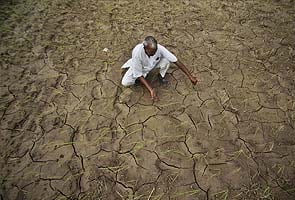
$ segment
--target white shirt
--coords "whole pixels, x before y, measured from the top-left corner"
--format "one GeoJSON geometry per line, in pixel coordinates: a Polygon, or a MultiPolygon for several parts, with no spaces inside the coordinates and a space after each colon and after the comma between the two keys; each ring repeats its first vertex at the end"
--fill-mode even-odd
{"type": "Polygon", "coordinates": [[[161,58],[165,58],[171,62],[176,62],[177,60],[176,56],[173,54],[163,46],[159,44],[156,46],[158,47],[156,53],[152,56],[148,56],[145,52],[143,44],[142,43],[137,45],[136,45],[132,52],[132,58],[127,61],[122,67],[123,68],[131,68],[133,72],[133,77],[136,78],[143,76],[145,76],[148,72],[152,70],[161,59],[161,58]]]}

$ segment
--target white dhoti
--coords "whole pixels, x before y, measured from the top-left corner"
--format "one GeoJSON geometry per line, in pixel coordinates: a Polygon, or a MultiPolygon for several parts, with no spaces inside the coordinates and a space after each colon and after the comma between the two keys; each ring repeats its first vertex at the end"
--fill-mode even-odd
{"type": "MultiPolygon", "coordinates": [[[[136,79],[138,79],[138,77],[134,76],[134,68],[131,66],[130,65],[132,62],[130,58],[122,67],[123,68],[129,68],[125,74],[124,75],[121,82],[123,86],[129,86],[135,84],[136,79]]],[[[143,68],[142,75],[144,77],[146,77],[149,72],[153,69],[155,68],[159,68],[160,74],[163,78],[164,77],[166,73],[169,68],[170,64],[170,62],[169,60],[165,58],[161,58],[161,60],[155,65],[156,66],[150,69],[147,69],[143,68]]]]}

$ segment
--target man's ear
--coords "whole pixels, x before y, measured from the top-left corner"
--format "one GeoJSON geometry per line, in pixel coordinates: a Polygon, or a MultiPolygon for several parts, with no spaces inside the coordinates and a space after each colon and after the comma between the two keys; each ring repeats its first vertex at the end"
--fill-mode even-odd
{"type": "Polygon", "coordinates": [[[143,43],[144,47],[148,46],[148,45],[147,41],[143,41],[143,43]]]}

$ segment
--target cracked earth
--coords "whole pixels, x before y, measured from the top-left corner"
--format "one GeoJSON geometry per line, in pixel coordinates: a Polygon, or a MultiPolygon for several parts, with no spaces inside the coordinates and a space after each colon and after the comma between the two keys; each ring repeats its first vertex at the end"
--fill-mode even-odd
{"type": "Polygon", "coordinates": [[[0,2],[1,10],[0,26],[1,30],[0,55],[1,68],[0,93],[1,146],[0,157],[0,199],[16,200],[33,199],[93,199],[112,200],[119,199],[172,200],[211,199],[221,200],[232,199],[279,199],[286,200],[295,199],[295,2],[291,0],[222,1],[218,0],[195,1],[191,0],[152,1],[128,0],[105,1],[101,0],[66,1],[56,0],[16,0],[7,2],[0,2]],[[128,88],[121,87],[121,66],[130,57],[132,48],[147,35],[153,35],[182,61],[200,80],[195,87],[175,65],[170,68],[167,76],[171,83],[167,86],[160,86],[153,73],[149,79],[159,94],[160,102],[152,102],[146,89],[139,85],[128,88]]]}

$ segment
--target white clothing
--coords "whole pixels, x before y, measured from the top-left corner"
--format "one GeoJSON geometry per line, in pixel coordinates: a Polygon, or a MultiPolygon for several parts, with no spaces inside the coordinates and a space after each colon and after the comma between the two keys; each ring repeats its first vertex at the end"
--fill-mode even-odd
{"type": "Polygon", "coordinates": [[[142,43],[137,45],[136,45],[132,52],[132,58],[127,61],[122,67],[123,68],[129,68],[127,72],[125,74],[122,80],[122,85],[127,86],[134,84],[136,79],[142,76],[146,77],[149,72],[155,67],[160,68],[160,73],[163,78],[169,67],[171,61],[172,62],[176,62],[177,60],[176,56],[174,55],[162,45],[158,44],[156,53],[152,56],[148,56],[145,52],[143,44],[142,43]]]}
{"type": "MultiPolygon", "coordinates": [[[[131,66],[126,72],[121,82],[123,86],[129,86],[135,84],[135,82],[138,77],[135,77],[133,74],[133,70],[131,66]]],[[[168,69],[169,69],[170,63],[166,58],[162,58],[157,64],[155,67],[160,69],[160,73],[162,77],[164,77],[168,69]]],[[[145,77],[146,77],[148,73],[146,73],[142,75],[145,77]]]]}

